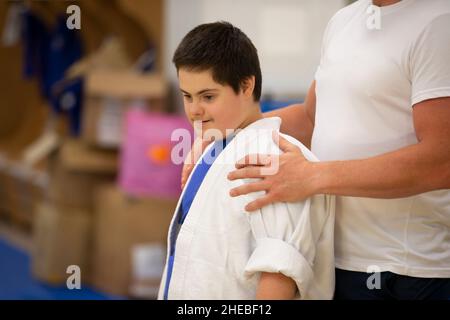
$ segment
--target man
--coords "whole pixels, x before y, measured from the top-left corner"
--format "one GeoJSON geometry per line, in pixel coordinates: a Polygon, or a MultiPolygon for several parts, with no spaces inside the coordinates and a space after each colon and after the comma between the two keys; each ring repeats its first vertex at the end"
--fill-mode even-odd
{"type": "Polygon", "coordinates": [[[249,156],[236,164],[237,170],[229,174],[229,179],[260,178],[260,180],[231,190],[230,195],[237,196],[264,190],[266,195],[248,204],[246,210],[253,211],[275,201],[296,201],[318,194],[337,194],[335,238],[336,272],[335,299],[450,299],[450,42],[450,2],[446,0],[421,1],[417,0],[361,0],[337,12],[325,31],[320,64],[304,104],[292,106],[267,114],[283,118],[281,131],[295,137],[311,148],[322,162],[318,163],[307,162],[298,149],[280,137],[279,147],[285,152],[279,159],[279,173],[264,177],[259,170],[270,156],[259,155],[259,161],[251,163],[249,156]],[[367,23],[371,5],[380,13],[380,28],[373,28],[367,23]],[[366,272],[381,271],[373,275],[366,272]]]}

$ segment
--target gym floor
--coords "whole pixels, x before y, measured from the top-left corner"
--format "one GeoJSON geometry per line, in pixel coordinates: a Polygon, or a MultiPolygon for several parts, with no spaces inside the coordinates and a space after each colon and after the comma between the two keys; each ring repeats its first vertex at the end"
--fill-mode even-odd
{"type": "Polygon", "coordinates": [[[30,267],[31,261],[30,254],[31,243],[26,236],[6,225],[2,224],[0,227],[0,300],[111,300],[124,299],[120,297],[106,295],[88,287],[83,287],[80,289],[69,290],[66,286],[51,286],[34,279],[31,274],[30,267]]]}

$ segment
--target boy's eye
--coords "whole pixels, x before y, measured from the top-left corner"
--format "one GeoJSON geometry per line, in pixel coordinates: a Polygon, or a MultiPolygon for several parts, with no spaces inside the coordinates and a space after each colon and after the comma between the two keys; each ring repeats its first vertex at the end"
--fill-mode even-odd
{"type": "Polygon", "coordinates": [[[183,95],[184,99],[188,100],[189,102],[191,100],[191,96],[187,95],[183,95]]]}
{"type": "Polygon", "coordinates": [[[207,101],[212,101],[214,98],[215,97],[211,95],[208,95],[204,96],[204,99],[207,101]]]}

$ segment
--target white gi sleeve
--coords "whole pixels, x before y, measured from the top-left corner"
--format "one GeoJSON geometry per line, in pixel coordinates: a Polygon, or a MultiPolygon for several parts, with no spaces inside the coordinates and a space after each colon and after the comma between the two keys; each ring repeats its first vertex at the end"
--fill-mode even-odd
{"type": "Polygon", "coordinates": [[[255,212],[248,214],[251,229],[256,242],[256,246],[245,268],[245,273],[250,276],[257,272],[281,273],[294,280],[301,295],[308,290],[309,285],[314,276],[312,268],[316,252],[316,247],[329,214],[326,209],[326,196],[320,195],[302,202],[292,203],[278,203],[267,206],[255,212]],[[313,202],[315,210],[310,210],[313,202]]]}
{"type": "MultiPolygon", "coordinates": [[[[282,202],[271,204],[259,210],[249,213],[244,210],[245,205],[264,195],[264,192],[257,192],[229,199],[234,211],[244,215],[248,221],[254,240],[253,250],[243,273],[249,277],[261,272],[276,273],[281,273],[295,281],[301,297],[308,291],[308,287],[314,278],[313,266],[316,254],[317,245],[321,237],[322,232],[331,213],[332,215],[330,196],[322,195],[316,195],[304,201],[293,203],[286,203],[282,202]]],[[[266,143],[260,143],[259,154],[277,154],[281,152],[271,139],[266,139],[266,143]]],[[[243,179],[229,182],[229,189],[258,180],[259,179],[243,179]]],[[[310,161],[317,161],[314,155],[304,146],[299,146],[305,157],[310,161]]],[[[293,142],[293,138],[283,135],[287,139],[293,142]]],[[[329,253],[333,254],[335,248],[331,247],[329,253]]]]}

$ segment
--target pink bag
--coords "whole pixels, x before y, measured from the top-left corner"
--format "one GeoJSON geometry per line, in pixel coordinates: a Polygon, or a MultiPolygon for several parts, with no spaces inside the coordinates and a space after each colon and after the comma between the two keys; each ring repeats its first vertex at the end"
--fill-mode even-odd
{"type": "Polygon", "coordinates": [[[119,185],[123,191],[135,196],[144,196],[170,198],[175,198],[179,197],[181,190],[180,181],[181,177],[182,163],[178,153],[175,158],[172,155],[172,150],[176,145],[180,146],[179,138],[175,141],[171,141],[172,132],[177,129],[184,129],[184,132],[189,136],[189,141],[183,141],[183,144],[190,146],[193,138],[193,131],[192,127],[185,117],[175,115],[152,113],[140,110],[130,110],[126,115],[123,144],[121,148],[119,180],[119,185]]]}

